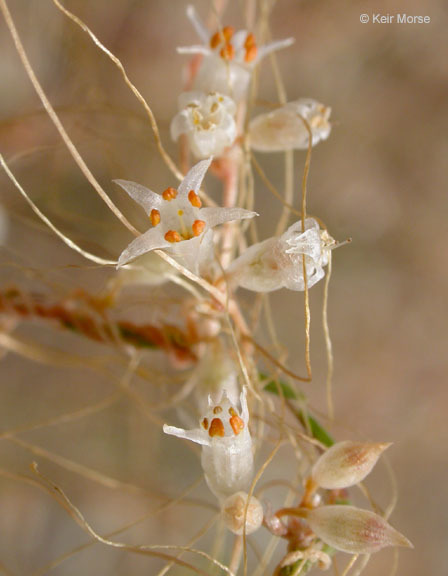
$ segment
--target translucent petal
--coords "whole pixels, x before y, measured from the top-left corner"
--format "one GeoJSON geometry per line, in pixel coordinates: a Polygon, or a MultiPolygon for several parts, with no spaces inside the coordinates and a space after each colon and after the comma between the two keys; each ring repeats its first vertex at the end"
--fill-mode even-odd
{"type": "Polygon", "coordinates": [[[188,195],[189,191],[193,190],[197,193],[199,190],[202,183],[204,177],[212,161],[211,157],[198,163],[189,170],[184,179],[178,187],[178,191],[179,195],[188,195]]]}
{"type": "Polygon", "coordinates": [[[205,46],[199,45],[191,45],[193,46],[183,47],[177,47],[176,51],[180,54],[197,54],[210,55],[211,52],[209,48],[205,46]]]}
{"type": "Polygon", "coordinates": [[[206,446],[210,446],[211,442],[205,432],[201,429],[187,430],[164,424],[163,426],[163,430],[166,434],[189,440],[201,445],[206,446]]]}
{"type": "Polygon", "coordinates": [[[170,129],[171,137],[173,141],[177,141],[180,135],[188,132],[191,128],[191,124],[190,120],[186,111],[181,111],[175,116],[171,122],[170,129]]]}
{"type": "Polygon", "coordinates": [[[154,208],[159,208],[162,203],[162,197],[158,194],[139,184],[131,181],[122,180],[118,179],[113,181],[124,189],[132,199],[143,207],[148,214],[154,208]]]}
{"type": "Polygon", "coordinates": [[[117,268],[122,266],[141,255],[146,253],[152,250],[166,248],[171,246],[163,237],[161,231],[156,228],[151,228],[143,234],[138,237],[130,243],[120,256],[117,264],[117,268]]]}
{"type": "Polygon", "coordinates": [[[295,39],[292,37],[286,39],[269,43],[260,47],[255,62],[258,62],[268,54],[281,49],[286,48],[295,43],[295,39]]]}
{"type": "Polygon", "coordinates": [[[255,212],[237,207],[233,208],[207,207],[200,210],[200,217],[207,223],[207,225],[211,228],[223,223],[235,220],[248,219],[259,215],[255,212]]]}
{"type": "Polygon", "coordinates": [[[188,5],[186,10],[187,16],[192,24],[201,41],[205,44],[209,43],[210,34],[209,30],[208,30],[197,13],[195,7],[192,5],[188,5]]]}

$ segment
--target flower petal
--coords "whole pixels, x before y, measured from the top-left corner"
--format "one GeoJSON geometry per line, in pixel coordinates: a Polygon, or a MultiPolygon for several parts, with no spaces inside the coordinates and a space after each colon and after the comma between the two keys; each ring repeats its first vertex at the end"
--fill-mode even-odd
{"type": "Polygon", "coordinates": [[[237,207],[232,208],[207,207],[200,210],[200,216],[207,224],[211,228],[223,223],[235,220],[248,219],[259,215],[258,213],[237,207]]]}
{"type": "Polygon", "coordinates": [[[165,248],[171,246],[163,237],[160,231],[156,228],[150,228],[149,230],[132,241],[120,256],[117,264],[117,268],[122,266],[141,255],[153,250],[165,248]]]}
{"type": "Polygon", "coordinates": [[[142,206],[148,214],[154,208],[158,208],[162,203],[162,197],[158,194],[135,182],[118,179],[113,181],[123,188],[133,200],[142,206]]]}
{"type": "Polygon", "coordinates": [[[191,45],[193,46],[183,47],[177,47],[176,51],[180,54],[197,54],[210,55],[211,53],[210,49],[208,47],[200,45],[191,45]]]}
{"type": "Polygon", "coordinates": [[[211,442],[201,429],[187,430],[182,429],[164,424],[163,426],[163,430],[166,434],[189,440],[201,445],[206,446],[210,446],[211,442]]]}
{"type": "Polygon", "coordinates": [[[197,193],[201,185],[205,175],[212,161],[212,157],[208,158],[208,159],[201,161],[192,167],[186,175],[181,183],[178,188],[179,195],[188,195],[189,191],[193,190],[197,193]]]}
{"type": "Polygon", "coordinates": [[[259,48],[257,57],[255,62],[258,62],[268,54],[281,49],[286,48],[295,43],[295,39],[292,37],[286,39],[272,42],[268,44],[264,45],[259,48]]]}
{"type": "Polygon", "coordinates": [[[208,44],[210,36],[210,33],[200,18],[193,5],[188,5],[186,11],[187,17],[188,17],[200,39],[204,44],[208,44]]]}

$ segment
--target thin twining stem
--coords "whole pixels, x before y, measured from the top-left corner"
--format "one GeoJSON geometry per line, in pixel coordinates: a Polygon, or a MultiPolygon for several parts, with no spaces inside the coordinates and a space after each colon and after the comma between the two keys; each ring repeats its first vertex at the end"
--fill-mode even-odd
{"type": "Polygon", "coordinates": [[[120,71],[125,82],[142,105],[149,119],[157,147],[162,158],[169,169],[178,180],[183,180],[183,173],[178,169],[174,162],[164,148],[162,144],[158,127],[155,117],[151,109],[142,95],[136,87],[130,80],[121,61],[109,50],[105,47],[87,25],[79,18],[67,9],[57,0],[52,0],[56,7],[88,34],[97,47],[104,52],[120,71]]]}
{"type": "Polygon", "coordinates": [[[66,131],[37,78],[31,65],[12,18],[5,0],[0,0],[0,9],[2,12],[7,26],[10,32],[20,59],[31,82],[49,117],[53,123],[73,158],[80,169],[86,178],[109,208],[115,215],[134,235],[138,236],[140,233],[126,218],[112,201],[91,172],[66,131]]]}

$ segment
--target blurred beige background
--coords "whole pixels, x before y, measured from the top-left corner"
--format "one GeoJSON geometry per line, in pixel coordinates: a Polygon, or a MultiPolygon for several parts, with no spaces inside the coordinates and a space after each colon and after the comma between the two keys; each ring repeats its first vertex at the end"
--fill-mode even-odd
{"type": "MultiPolygon", "coordinates": [[[[401,553],[398,574],[414,576],[447,574],[448,566],[444,547],[448,534],[447,457],[447,272],[448,36],[448,6],[445,0],[353,2],[279,0],[270,19],[274,38],[296,37],[295,46],[277,55],[289,98],[313,97],[332,107],[333,133],[313,151],[309,189],[309,210],[323,219],[336,239],[353,238],[352,244],[335,252],[329,315],[335,355],[336,436],[351,437],[394,441],[388,455],[396,473],[400,500],[391,521],[415,544],[415,551],[401,553]],[[430,25],[360,24],[361,13],[430,15],[430,25]]],[[[109,183],[114,178],[128,178],[160,189],[171,177],[159,157],[143,114],[116,71],[79,30],[62,18],[50,1],[9,0],[10,8],[37,74],[93,172],[129,215],[137,218],[137,212],[109,183]]],[[[33,199],[71,236],[96,253],[116,257],[128,237],[83,180],[44,114],[18,59],[4,23],[0,21],[0,149],[33,199]]],[[[177,55],[174,47],[196,43],[196,37],[184,14],[187,1],[75,0],[64,3],[85,20],[107,46],[121,58],[133,80],[151,104],[169,152],[176,154],[168,130],[182,84],[184,57],[177,55]]],[[[156,493],[163,477],[166,494],[175,494],[178,487],[170,467],[184,459],[185,486],[197,477],[197,461],[176,444],[179,459],[166,461],[160,436],[142,415],[120,404],[96,416],[56,429],[46,429],[20,437],[156,493]]],[[[0,477],[0,571],[13,575],[29,574],[87,539],[44,493],[0,477]]],[[[0,199],[11,216],[7,248],[1,254],[2,287],[15,282],[31,287],[49,284],[63,292],[79,285],[97,292],[106,284],[107,274],[92,269],[40,227],[4,176],[0,176],[0,199]]],[[[48,367],[8,354],[0,365],[0,429],[8,430],[95,402],[111,391],[108,378],[84,370],[48,367]]],[[[104,490],[47,462],[46,467],[88,514],[98,530],[106,531],[140,515],[142,506],[136,495],[104,490]]],[[[109,551],[103,554],[93,548],[60,565],[52,574],[147,574],[147,560],[109,551]]],[[[282,342],[291,347],[291,367],[303,372],[301,303],[296,294],[283,291],[272,298],[282,342]]],[[[312,345],[315,385],[305,388],[314,406],[323,406],[325,369],[319,309],[323,288],[312,291],[312,345]]],[[[188,514],[165,513],[160,522],[146,523],[135,541],[168,540],[185,533],[189,526],[188,514]]],[[[58,345],[88,357],[107,353],[34,324],[20,329],[21,336],[53,346],[58,345]]],[[[257,180],[256,209],[260,211],[259,228],[265,238],[273,232],[280,205],[257,180]]],[[[1,469],[25,471],[33,456],[23,448],[0,439],[1,469]]],[[[283,160],[281,155],[258,156],[271,179],[281,188],[283,160]]],[[[369,485],[384,505],[391,496],[384,472],[375,473],[369,485]]],[[[385,550],[364,573],[371,576],[389,574],[392,554],[385,550]]],[[[266,100],[277,101],[270,67],[263,67],[259,94],[266,100]]],[[[242,26],[242,1],[232,2],[224,20],[242,26]]],[[[304,158],[299,154],[296,169],[298,183],[304,158]]],[[[205,16],[209,2],[201,1],[196,7],[205,16]]]]}

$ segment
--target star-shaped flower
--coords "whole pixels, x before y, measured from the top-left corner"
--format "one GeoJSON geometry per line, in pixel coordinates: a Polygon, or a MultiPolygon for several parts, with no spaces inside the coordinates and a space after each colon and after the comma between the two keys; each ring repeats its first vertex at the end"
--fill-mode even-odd
{"type": "Polygon", "coordinates": [[[254,212],[239,208],[203,207],[198,193],[206,172],[211,163],[212,157],[198,163],[191,168],[177,189],[170,187],[164,190],[161,195],[154,192],[137,183],[123,180],[115,180],[132,198],[144,208],[150,219],[152,226],[149,230],[138,237],[122,252],[118,261],[117,268],[152,250],[160,249],[164,250],[181,264],[194,273],[198,273],[200,267],[213,259],[213,227],[229,221],[251,218],[258,215],[254,212]]]}
{"type": "Polygon", "coordinates": [[[229,95],[236,100],[241,100],[245,96],[250,80],[252,72],[256,64],[268,54],[272,52],[289,46],[294,42],[293,38],[272,42],[258,47],[254,34],[245,30],[235,32],[233,27],[225,26],[211,34],[198,16],[194,7],[190,5],[187,9],[187,14],[203,44],[178,48],[178,52],[184,54],[200,54],[204,56],[195,84],[196,88],[205,92],[214,91],[229,95]]]}

